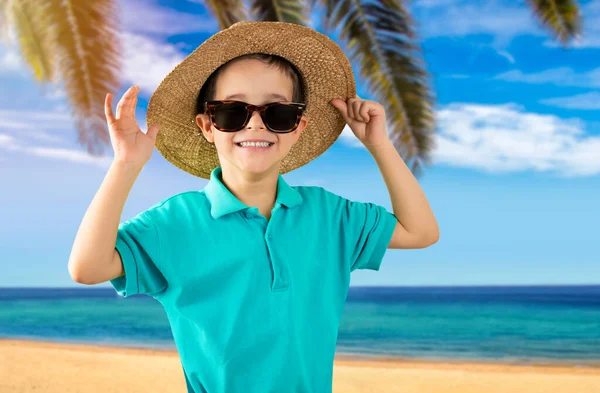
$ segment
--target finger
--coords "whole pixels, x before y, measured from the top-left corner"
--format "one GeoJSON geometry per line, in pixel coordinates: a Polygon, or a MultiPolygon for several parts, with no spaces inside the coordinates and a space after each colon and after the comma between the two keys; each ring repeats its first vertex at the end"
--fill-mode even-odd
{"type": "Polygon", "coordinates": [[[152,124],[148,129],[147,134],[154,142],[156,141],[156,137],[159,130],[159,125],[157,124],[152,124]]]}
{"type": "Polygon", "coordinates": [[[131,102],[131,106],[130,111],[131,116],[135,119],[135,115],[138,101],[138,94],[140,90],[139,87],[136,87],[137,89],[136,93],[135,93],[133,98],[131,102]]]}
{"type": "Polygon", "coordinates": [[[357,116],[357,119],[361,120],[359,121],[365,122],[366,120],[362,113],[363,109],[365,106],[365,101],[361,101],[359,102],[358,103],[355,112],[357,116]]]}
{"type": "Polygon", "coordinates": [[[349,119],[354,119],[354,111],[353,104],[354,100],[353,98],[349,98],[347,101],[347,112],[349,119]]]}
{"type": "Polygon", "coordinates": [[[130,118],[134,116],[134,109],[137,103],[137,94],[139,90],[137,86],[131,86],[124,100],[122,107],[122,116],[125,117],[130,118]]]}
{"type": "Polygon", "coordinates": [[[336,107],[342,116],[345,122],[348,123],[350,121],[348,116],[347,109],[348,108],[347,104],[344,100],[340,99],[335,99],[330,103],[335,107],[336,107]]]}
{"type": "Polygon", "coordinates": [[[124,116],[128,116],[130,113],[130,108],[132,104],[131,101],[135,95],[136,90],[135,86],[131,86],[123,95],[118,104],[117,103],[117,108],[116,112],[117,120],[124,116]]]}
{"type": "Polygon", "coordinates": [[[363,102],[363,104],[360,109],[359,112],[360,117],[362,118],[364,122],[368,122],[370,121],[369,110],[371,109],[369,105],[365,102],[363,102]]]}
{"type": "Polygon", "coordinates": [[[360,108],[362,104],[362,101],[358,100],[354,100],[356,101],[353,101],[353,106],[352,104],[354,117],[357,120],[362,121],[360,114],[360,108]]]}
{"type": "Polygon", "coordinates": [[[367,115],[366,117],[364,113],[365,107],[368,111],[368,106],[369,106],[367,102],[363,100],[364,101],[361,101],[356,112],[359,119],[364,122],[367,122],[367,115]]]}
{"type": "Polygon", "coordinates": [[[108,124],[112,124],[116,121],[112,108],[112,95],[108,92],[105,98],[105,114],[108,124]]]}

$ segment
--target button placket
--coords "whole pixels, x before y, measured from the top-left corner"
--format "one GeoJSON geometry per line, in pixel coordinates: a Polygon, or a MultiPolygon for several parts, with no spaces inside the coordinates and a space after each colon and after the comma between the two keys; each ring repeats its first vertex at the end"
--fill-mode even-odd
{"type": "Polygon", "coordinates": [[[272,291],[285,291],[289,286],[289,270],[286,264],[287,262],[280,259],[278,253],[274,249],[274,245],[273,236],[270,232],[272,226],[276,215],[275,212],[278,209],[275,209],[266,227],[266,243],[272,267],[273,275],[273,280],[271,288],[272,291]]]}

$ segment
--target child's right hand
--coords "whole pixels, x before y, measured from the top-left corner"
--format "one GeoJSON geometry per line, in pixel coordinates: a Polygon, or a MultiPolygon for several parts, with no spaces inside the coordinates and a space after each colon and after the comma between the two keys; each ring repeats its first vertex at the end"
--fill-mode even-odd
{"type": "Polygon", "coordinates": [[[137,95],[139,92],[139,87],[133,86],[126,91],[117,105],[116,110],[116,118],[113,113],[112,108],[112,95],[108,92],[105,99],[105,113],[109,130],[110,137],[114,152],[114,161],[131,165],[138,165],[141,169],[151,157],[155,145],[156,137],[159,128],[157,124],[151,125],[146,134],[143,133],[137,123],[135,116],[135,111],[137,103],[137,95]]]}

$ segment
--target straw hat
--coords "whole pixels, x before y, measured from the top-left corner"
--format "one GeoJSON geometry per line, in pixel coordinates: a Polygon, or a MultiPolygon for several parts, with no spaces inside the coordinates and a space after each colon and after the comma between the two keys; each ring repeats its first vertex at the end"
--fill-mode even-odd
{"type": "Polygon", "coordinates": [[[347,99],[356,95],[355,82],[350,62],[340,47],[331,39],[313,29],[295,23],[243,21],[238,22],[208,38],[167,75],[150,98],[147,113],[147,125],[158,123],[160,127],[156,141],[156,147],[165,158],[180,169],[198,177],[209,179],[211,171],[220,165],[215,145],[207,141],[195,121],[196,114],[196,100],[202,86],[208,78],[219,66],[236,57],[251,53],[264,53],[278,55],[288,60],[299,70],[307,104],[305,113],[309,119],[306,127],[288,154],[281,162],[280,173],[286,173],[306,164],[327,150],[340,135],[346,123],[340,113],[330,102],[334,98],[347,99]]]}

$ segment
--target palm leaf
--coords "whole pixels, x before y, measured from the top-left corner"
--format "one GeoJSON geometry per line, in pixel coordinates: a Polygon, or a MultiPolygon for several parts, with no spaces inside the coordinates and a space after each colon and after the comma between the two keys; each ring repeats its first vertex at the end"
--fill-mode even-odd
{"type": "Polygon", "coordinates": [[[116,91],[120,83],[119,71],[122,50],[117,34],[118,19],[113,0],[78,1],[74,0],[0,0],[0,22],[4,21],[15,28],[17,40],[24,60],[31,68],[37,80],[44,82],[62,80],[75,119],[79,143],[85,145],[90,154],[99,154],[101,145],[109,145],[109,136],[105,119],[103,102],[106,93],[116,91]]]}
{"type": "MultiPolygon", "coordinates": [[[[45,29],[43,22],[43,16],[46,11],[47,2],[42,2],[33,6],[31,2],[14,0],[8,1],[2,0],[0,7],[3,11],[0,20],[9,22],[5,26],[13,26],[23,62],[31,67],[35,79],[42,82],[55,82],[55,71],[53,61],[53,55],[51,49],[51,40],[45,29]]],[[[5,33],[8,38],[8,31],[5,33]]]]}
{"type": "Polygon", "coordinates": [[[7,16],[9,8],[8,4],[9,0],[0,0],[0,37],[5,43],[9,43],[9,36],[10,22],[7,21],[7,16]]]}
{"type": "Polygon", "coordinates": [[[238,21],[247,20],[247,10],[242,0],[206,0],[205,2],[208,8],[210,8],[213,14],[219,23],[219,27],[221,30],[229,27],[238,21]]]}
{"type": "Polygon", "coordinates": [[[116,91],[120,84],[120,64],[122,49],[118,35],[118,17],[113,0],[76,1],[70,0],[57,1],[49,0],[36,0],[36,3],[49,2],[43,23],[46,30],[52,33],[54,48],[57,58],[57,63],[76,121],[78,133],[78,142],[87,146],[89,153],[98,154],[98,141],[108,146],[109,140],[103,106],[106,93],[116,91]]]}
{"type": "Polygon", "coordinates": [[[305,6],[304,1],[298,0],[250,0],[251,8],[250,13],[253,20],[260,21],[278,21],[305,25],[308,18],[306,14],[307,9],[305,6]]]}
{"type": "Polygon", "coordinates": [[[391,0],[366,1],[348,0],[319,0],[327,11],[323,21],[327,30],[340,25],[340,36],[347,44],[351,61],[360,64],[361,77],[367,81],[375,99],[385,107],[389,135],[397,150],[409,164],[413,173],[418,174],[424,164],[430,165],[430,154],[433,143],[434,115],[432,110],[434,98],[428,86],[428,75],[418,47],[414,42],[416,38],[413,28],[413,22],[400,2],[391,0]]]}
{"type": "Polygon", "coordinates": [[[581,18],[578,6],[576,0],[527,0],[540,22],[561,41],[563,45],[567,43],[569,39],[578,37],[581,32],[581,18]]]}

